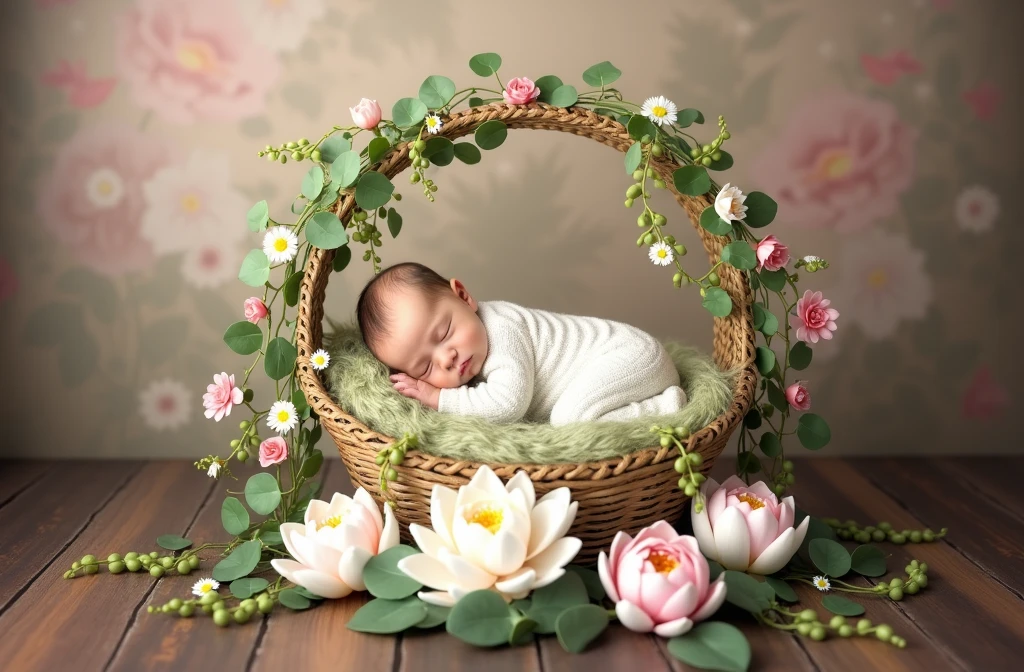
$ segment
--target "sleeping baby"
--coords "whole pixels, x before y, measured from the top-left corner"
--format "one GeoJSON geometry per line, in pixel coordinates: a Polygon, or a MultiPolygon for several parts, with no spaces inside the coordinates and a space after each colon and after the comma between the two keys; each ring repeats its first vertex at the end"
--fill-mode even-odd
{"type": "Polygon", "coordinates": [[[679,410],[687,402],[675,364],[661,343],[644,331],[620,322],[527,308],[505,301],[476,301],[458,279],[448,280],[419,263],[401,263],[379,272],[363,289],[356,304],[358,321],[364,342],[377,359],[392,369],[391,381],[398,392],[440,412],[483,417],[495,423],[538,422],[560,425],[580,421],[626,421],[645,416],[669,415],[679,410]]]}

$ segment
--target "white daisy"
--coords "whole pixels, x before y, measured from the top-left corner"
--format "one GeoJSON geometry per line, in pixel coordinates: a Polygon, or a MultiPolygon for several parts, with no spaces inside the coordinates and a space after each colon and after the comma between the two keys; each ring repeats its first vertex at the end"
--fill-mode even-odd
{"type": "Polygon", "coordinates": [[[323,370],[328,366],[330,359],[329,354],[323,349],[319,349],[313,353],[310,359],[311,364],[315,370],[323,370]]]}
{"type": "Polygon", "coordinates": [[[107,209],[112,208],[119,204],[124,196],[125,192],[124,182],[120,174],[111,168],[100,168],[91,174],[86,181],[86,192],[88,200],[96,207],[100,209],[107,209]]]}
{"type": "Polygon", "coordinates": [[[738,188],[727,182],[716,197],[714,205],[717,214],[723,219],[728,221],[744,219],[748,207],[743,204],[747,196],[738,188]]]}
{"type": "Polygon", "coordinates": [[[183,256],[181,270],[183,279],[191,285],[200,289],[217,287],[236,277],[238,267],[241,263],[242,257],[240,250],[230,242],[221,240],[203,242],[186,252],[183,256]]]}
{"type": "Polygon", "coordinates": [[[277,226],[270,229],[265,235],[263,242],[263,250],[272,264],[285,263],[293,259],[297,252],[298,242],[297,237],[289,227],[277,226]]]}
{"type": "Polygon", "coordinates": [[[663,242],[659,242],[652,245],[649,250],[649,258],[653,264],[663,266],[671,264],[674,258],[674,253],[672,247],[663,242]]]}
{"type": "Polygon", "coordinates": [[[961,229],[975,233],[982,233],[991,230],[1000,213],[1000,204],[998,195],[985,186],[975,185],[963,189],[956,199],[955,208],[955,217],[961,229]]]}
{"type": "Polygon", "coordinates": [[[175,430],[189,421],[191,413],[192,395],[185,385],[176,380],[168,379],[152,381],[139,395],[139,411],[148,426],[158,431],[169,430],[175,430]]]}
{"type": "Polygon", "coordinates": [[[812,581],[814,585],[818,590],[822,592],[826,592],[830,590],[830,583],[827,577],[823,576],[815,576],[812,581]]]}
{"type": "Polygon", "coordinates": [[[427,116],[425,120],[428,133],[435,134],[439,132],[443,126],[443,124],[438,115],[432,114],[427,116]]]}
{"type": "Polygon", "coordinates": [[[221,468],[220,462],[214,460],[210,466],[207,473],[209,477],[217,478],[221,468]]]}
{"type": "Polygon", "coordinates": [[[663,96],[657,96],[646,99],[641,108],[641,114],[660,126],[667,122],[670,124],[676,122],[678,109],[674,103],[663,96]]]}
{"type": "Polygon", "coordinates": [[[207,593],[216,591],[219,587],[220,583],[212,578],[204,578],[195,583],[192,588],[192,594],[201,597],[207,593]]]}
{"type": "Polygon", "coordinates": [[[267,423],[270,428],[281,434],[287,433],[297,426],[298,422],[298,416],[296,407],[289,401],[276,401],[271,407],[267,417],[267,423]]]}

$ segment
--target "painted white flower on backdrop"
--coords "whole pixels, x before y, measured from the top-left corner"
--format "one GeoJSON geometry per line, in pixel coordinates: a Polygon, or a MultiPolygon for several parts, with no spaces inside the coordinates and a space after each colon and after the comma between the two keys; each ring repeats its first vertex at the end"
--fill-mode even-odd
{"type": "Polygon", "coordinates": [[[139,411],[147,426],[158,431],[169,430],[175,430],[188,423],[191,418],[191,410],[194,400],[194,394],[180,381],[168,378],[153,381],[139,393],[139,411]]]}
{"type": "Polygon", "coordinates": [[[325,15],[326,9],[324,0],[237,0],[243,19],[250,29],[255,42],[275,52],[289,52],[298,49],[306,39],[315,23],[325,15]]]}

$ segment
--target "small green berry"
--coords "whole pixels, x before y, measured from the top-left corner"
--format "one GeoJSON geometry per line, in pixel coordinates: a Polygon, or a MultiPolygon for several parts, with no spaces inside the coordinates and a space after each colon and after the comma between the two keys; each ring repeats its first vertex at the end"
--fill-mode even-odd
{"type": "Polygon", "coordinates": [[[274,604],[272,599],[266,598],[268,599],[258,600],[257,607],[261,614],[268,614],[272,611],[274,604]]]}
{"type": "Polygon", "coordinates": [[[108,555],[107,561],[110,562],[114,562],[122,560],[122,557],[117,553],[110,553],[112,554],[108,555]]]}
{"type": "Polygon", "coordinates": [[[667,220],[665,216],[659,213],[654,215],[653,221],[656,226],[663,226],[666,224],[667,220]]]}
{"type": "Polygon", "coordinates": [[[419,139],[421,140],[417,140],[413,143],[414,147],[417,151],[422,152],[426,147],[426,141],[419,139]]]}
{"type": "Polygon", "coordinates": [[[696,486],[692,483],[688,483],[684,488],[684,494],[689,497],[694,497],[697,492],[696,486]]]}
{"type": "Polygon", "coordinates": [[[880,542],[884,540],[886,535],[884,531],[877,529],[871,533],[871,537],[874,542],[880,542]]]}
{"type": "Polygon", "coordinates": [[[95,565],[97,561],[94,555],[90,554],[86,554],[81,560],[81,566],[95,565]]]}
{"type": "Polygon", "coordinates": [[[872,622],[868,619],[860,619],[856,625],[856,629],[859,634],[863,634],[867,632],[872,626],[872,622]]]}
{"type": "Polygon", "coordinates": [[[716,272],[712,271],[708,276],[708,280],[711,285],[716,287],[720,285],[720,278],[716,272]]]}
{"type": "Polygon", "coordinates": [[[894,601],[899,601],[903,599],[903,589],[899,587],[895,587],[890,590],[888,594],[890,598],[894,601]]]}
{"type": "Polygon", "coordinates": [[[810,635],[811,638],[816,641],[823,641],[826,637],[826,632],[824,628],[820,626],[816,626],[812,628],[810,635]]]}
{"type": "Polygon", "coordinates": [[[229,625],[231,618],[230,613],[225,610],[215,610],[213,613],[213,620],[216,625],[221,627],[225,627],[229,625]]]}
{"type": "Polygon", "coordinates": [[[904,582],[901,578],[897,577],[890,580],[889,585],[893,588],[902,586],[904,582]]]}
{"type": "Polygon", "coordinates": [[[314,150],[311,154],[311,158],[313,161],[320,162],[322,159],[322,154],[320,150],[314,150]]]}
{"type": "Polygon", "coordinates": [[[629,187],[626,192],[626,196],[631,199],[635,199],[642,194],[642,189],[639,185],[635,184],[629,187]]]}
{"type": "Polygon", "coordinates": [[[214,611],[220,611],[226,609],[225,604],[223,600],[218,599],[217,601],[213,602],[212,606],[214,611]]]}
{"type": "Polygon", "coordinates": [[[243,624],[247,622],[250,618],[250,612],[241,608],[237,608],[233,613],[234,620],[239,624],[243,624]]]}
{"type": "Polygon", "coordinates": [[[236,458],[238,461],[243,463],[247,461],[249,457],[249,453],[244,449],[240,449],[236,454],[236,458]]]}
{"type": "Polygon", "coordinates": [[[402,450],[398,449],[393,449],[390,453],[390,460],[391,464],[396,465],[401,465],[404,460],[405,454],[402,450]]]}
{"type": "Polygon", "coordinates": [[[251,615],[253,613],[257,610],[257,600],[249,598],[242,601],[239,606],[251,615]]]}
{"type": "Polygon", "coordinates": [[[854,630],[851,626],[845,624],[838,627],[838,632],[839,636],[844,638],[849,637],[853,634],[854,630]]]}
{"type": "Polygon", "coordinates": [[[806,609],[798,613],[797,617],[800,621],[807,622],[812,622],[816,620],[817,616],[816,612],[812,609],[806,609]]]}
{"type": "Polygon", "coordinates": [[[682,456],[675,460],[674,464],[674,468],[676,472],[681,474],[685,472],[687,468],[687,458],[682,456]]]}
{"type": "Polygon", "coordinates": [[[694,452],[688,453],[688,459],[691,466],[696,467],[700,467],[703,463],[703,458],[701,454],[694,452]]]}
{"type": "Polygon", "coordinates": [[[835,615],[830,619],[829,626],[833,629],[837,629],[845,624],[845,618],[840,615],[835,615]]]}
{"type": "Polygon", "coordinates": [[[649,134],[644,134],[641,138],[641,143],[643,144],[647,144],[651,142],[651,138],[649,134]]]}
{"type": "Polygon", "coordinates": [[[75,560],[72,564],[72,570],[78,570],[82,566],[80,562],[75,560]]]}
{"type": "Polygon", "coordinates": [[[633,206],[634,200],[634,199],[627,198],[626,200],[625,198],[624,204],[626,208],[630,208],[633,206]]]}
{"type": "Polygon", "coordinates": [[[398,475],[397,471],[393,468],[389,468],[386,473],[386,480],[393,481],[397,479],[398,475]]]}
{"type": "Polygon", "coordinates": [[[884,624],[877,626],[875,632],[875,636],[880,640],[884,642],[889,640],[893,636],[893,632],[891,626],[884,624]]]}
{"type": "Polygon", "coordinates": [[[664,151],[662,146],[658,143],[654,143],[651,149],[653,156],[658,157],[663,156],[664,151]]]}
{"type": "Polygon", "coordinates": [[[187,575],[191,572],[191,568],[187,560],[181,560],[177,563],[176,568],[177,572],[182,575],[187,575]]]}
{"type": "Polygon", "coordinates": [[[665,189],[666,187],[666,183],[662,180],[660,178],[654,180],[654,185],[656,189],[665,189]]]}
{"type": "Polygon", "coordinates": [[[150,575],[156,578],[159,578],[163,576],[165,572],[165,570],[161,565],[157,564],[153,564],[149,570],[150,575]]]}
{"type": "Polygon", "coordinates": [[[114,574],[119,574],[125,571],[126,567],[125,562],[120,560],[108,563],[108,569],[109,573],[114,574]]]}
{"type": "Polygon", "coordinates": [[[182,617],[187,618],[191,617],[194,613],[195,606],[191,604],[183,604],[178,610],[179,615],[182,617]]]}
{"type": "Polygon", "coordinates": [[[910,537],[910,541],[913,543],[919,543],[922,541],[923,535],[920,531],[915,530],[911,532],[910,537]]]}
{"type": "Polygon", "coordinates": [[[695,159],[700,156],[700,150],[698,148],[694,148],[689,151],[691,158],[695,159]]]}
{"type": "Polygon", "coordinates": [[[197,555],[193,554],[188,557],[188,562],[192,570],[193,569],[197,569],[200,564],[200,560],[197,555]]]}
{"type": "Polygon", "coordinates": [[[717,161],[721,160],[722,156],[721,152],[717,151],[716,151],[711,154],[711,158],[713,162],[717,162],[717,161]]]}
{"type": "Polygon", "coordinates": [[[173,598],[168,602],[168,606],[173,610],[179,610],[183,603],[181,599],[177,598],[173,598]]]}
{"type": "Polygon", "coordinates": [[[877,528],[886,532],[890,531],[892,528],[891,524],[887,522],[882,522],[878,523],[877,528]]]}
{"type": "Polygon", "coordinates": [[[728,131],[724,131],[721,136],[724,140],[727,140],[731,138],[731,133],[728,131]]]}
{"type": "Polygon", "coordinates": [[[680,490],[684,490],[684,493],[686,487],[692,484],[687,476],[683,476],[678,480],[677,485],[680,490]]]}
{"type": "Polygon", "coordinates": [[[925,588],[928,583],[928,578],[926,574],[918,574],[914,580],[917,585],[921,588],[925,588]]]}
{"type": "Polygon", "coordinates": [[[649,168],[647,168],[645,172],[645,176],[649,178],[651,178],[655,177],[655,173],[653,169],[649,168]]]}
{"type": "Polygon", "coordinates": [[[804,636],[808,636],[813,628],[813,624],[806,622],[801,622],[797,624],[797,631],[800,635],[804,636]]]}
{"type": "Polygon", "coordinates": [[[174,566],[175,563],[173,558],[169,556],[166,556],[159,559],[159,564],[165,569],[169,569],[174,566]]]}
{"type": "Polygon", "coordinates": [[[240,440],[238,439],[233,439],[229,442],[229,446],[233,449],[237,448],[240,444],[240,440]]]}
{"type": "Polygon", "coordinates": [[[212,605],[221,599],[219,595],[216,591],[211,591],[204,594],[200,599],[200,603],[203,605],[212,605]]]}
{"type": "Polygon", "coordinates": [[[896,544],[904,544],[906,541],[906,537],[901,533],[893,533],[890,538],[891,541],[896,544]]]}
{"type": "Polygon", "coordinates": [[[907,594],[912,595],[916,594],[919,590],[919,585],[916,580],[912,580],[904,586],[904,592],[907,594]]]}
{"type": "Polygon", "coordinates": [[[140,561],[136,558],[124,560],[127,570],[134,573],[140,571],[141,567],[140,561]]]}
{"type": "Polygon", "coordinates": [[[651,245],[654,243],[655,239],[653,234],[649,233],[647,233],[644,237],[644,243],[647,245],[651,245]]]}
{"type": "Polygon", "coordinates": [[[666,435],[662,435],[660,439],[660,443],[661,447],[666,448],[672,445],[672,438],[666,435]]]}
{"type": "Polygon", "coordinates": [[[288,159],[288,155],[283,153],[279,155],[278,159],[279,163],[283,164],[287,164],[288,159]]]}

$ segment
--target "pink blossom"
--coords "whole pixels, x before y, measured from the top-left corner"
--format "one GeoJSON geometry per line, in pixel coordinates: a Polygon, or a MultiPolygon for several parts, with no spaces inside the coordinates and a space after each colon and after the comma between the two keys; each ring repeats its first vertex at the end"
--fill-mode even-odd
{"type": "Polygon", "coordinates": [[[259,460],[260,464],[263,468],[282,462],[288,458],[288,447],[285,439],[280,436],[275,436],[264,440],[260,445],[259,450],[259,460]]]}
{"type": "Polygon", "coordinates": [[[875,82],[884,85],[891,85],[901,76],[905,74],[918,74],[922,72],[923,65],[906,50],[898,50],[887,55],[878,57],[866,54],[861,56],[861,65],[866,74],[875,82]]]}
{"type": "Polygon", "coordinates": [[[839,316],[839,312],[833,308],[829,308],[830,300],[824,299],[822,293],[806,290],[803,296],[798,300],[795,309],[797,314],[789,316],[791,327],[795,329],[797,338],[803,342],[817,343],[819,339],[831,340],[833,331],[837,329],[835,321],[839,316]]]}
{"type": "Polygon", "coordinates": [[[360,129],[370,130],[375,128],[380,122],[382,115],[381,109],[376,100],[371,100],[363,97],[358,104],[353,108],[349,108],[354,122],[360,129]]]}
{"type": "Polygon", "coordinates": [[[897,212],[900,196],[913,182],[915,167],[913,148],[919,133],[901,120],[895,107],[889,102],[840,91],[806,101],[788,115],[787,125],[751,164],[750,176],[779,203],[779,218],[804,226],[848,232],[869,227],[877,220],[897,212]]]}
{"type": "Polygon", "coordinates": [[[273,53],[255,44],[235,2],[210,2],[206,0],[139,0],[117,20],[116,53],[117,65],[121,75],[131,86],[135,102],[143,108],[154,110],[170,122],[189,123],[204,119],[230,121],[257,114],[263,110],[266,95],[279,76],[282,67],[273,53]]]}
{"type": "Polygon", "coordinates": [[[726,592],[723,573],[713,582],[709,582],[710,572],[708,564],[694,536],[677,534],[670,524],[662,520],[641,530],[635,538],[623,531],[618,532],[613,541],[608,556],[601,550],[598,560],[599,577],[608,595],[616,604],[615,610],[620,623],[637,632],[653,632],[664,637],[676,637],[689,631],[694,624],[714,614],[725,600],[726,592]]]}
{"type": "Polygon", "coordinates": [[[73,64],[63,59],[59,65],[43,74],[42,79],[43,83],[52,87],[66,90],[69,102],[76,108],[83,109],[97,106],[105,101],[110,95],[117,83],[117,79],[112,77],[106,78],[90,78],[86,73],[84,64],[80,62],[73,64]]]}
{"type": "Polygon", "coordinates": [[[993,378],[991,371],[986,365],[976,371],[962,399],[961,406],[961,412],[964,417],[969,419],[990,420],[1000,417],[1005,411],[1010,402],[1006,388],[993,378]]]}
{"type": "Polygon", "coordinates": [[[1003,97],[1001,91],[988,82],[979,85],[971,90],[965,91],[962,95],[963,100],[970,106],[975,116],[979,119],[985,121],[989,120],[994,117],[1001,102],[1003,97]]]}
{"type": "Polygon", "coordinates": [[[768,235],[757,244],[755,251],[758,261],[758,270],[776,271],[785,267],[790,259],[790,254],[787,246],[779,242],[774,235],[768,235]]]}
{"type": "Polygon", "coordinates": [[[61,243],[67,246],[86,265],[102,273],[114,275],[150,268],[153,256],[151,245],[141,236],[140,221],[146,208],[141,186],[172,159],[170,150],[153,136],[143,134],[124,124],[108,124],[83,128],[58,150],[53,170],[45,181],[51,187],[39,192],[38,210],[44,227],[61,243]]]}
{"type": "Polygon", "coordinates": [[[243,402],[243,391],[234,385],[234,375],[224,372],[214,375],[214,383],[207,386],[207,392],[203,397],[203,404],[206,409],[205,414],[207,418],[213,417],[218,422],[224,417],[230,415],[232,406],[243,402]]]}
{"type": "Polygon", "coordinates": [[[540,91],[531,79],[524,77],[511,79],[507,84],[505,89],[502,93],[504,99],[506,103],[515,105],[522,104],[526,104],[534,101],[540,96],[540,91]]]}
{"type": "Polygon", "coordinates": [[[256,324],[261,319],[267,316],[268,312],[267,307],[260,298],[254,296],[249,298],[244,301],[244,313],[245,319],[251,323],[256,324]]]}
{"type": "Polygon", "coordinates": [[[798,411],[807,411],[810,407],[810,396],[809,391],[805,388],[806,381],[798,381],[787,387],[785,391],[785,396],[789,404],[798,411]]]}
{"type": "Polygon", "coordinates": [[[17,292],[19,284],[17,276],[6,258],[0,256],[0,302],[5,301],[13,296],[17,292]]]}

